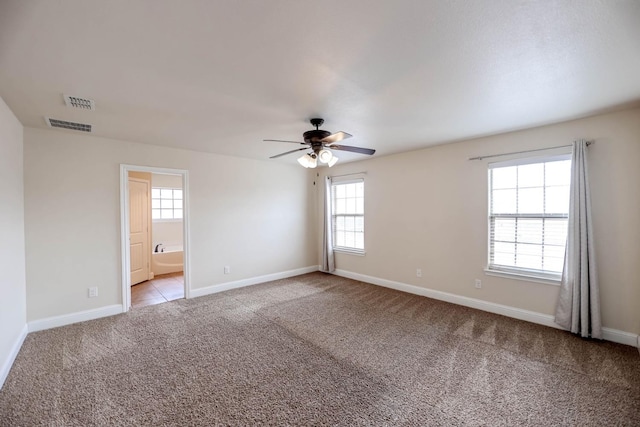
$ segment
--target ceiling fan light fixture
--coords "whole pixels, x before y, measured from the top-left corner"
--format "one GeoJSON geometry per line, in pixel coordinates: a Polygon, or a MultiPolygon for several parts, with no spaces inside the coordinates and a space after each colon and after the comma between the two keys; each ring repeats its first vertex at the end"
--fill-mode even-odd
{"type": "Polygon", "coordinates": [[[372,155],[375,153],[375,149],[366,148],[337,144],[336,143],[345,139],[353,137],[352,135],[342,131],[332,134],[328,131],[319,129],[319,126],[323,124],[324,120],[320,118],[313,118],[309,120],[315,129],[304,132],[303,137],[304,142],[288,140],[265,139],[262,141],[271,142],[280,142],[298,144],[306,147],[295,149],[269,157],[271,159],[277,158],[297,152],[305,150],[311,150],[304,155],[297,159],[298,163],[305,168],[316,168],[318,165],[318,161],[331,167],[337,163],[338,158],[334,156],[333,150],[347,151],[361,154],[372,155]]]}
{"type": "Polygon", "coordinates": [[[318,156],[319,160],[323,163],[328,163],[332,160],[333,156],[333,155],[330,150],[323,149],[319,152],[318,156]]]}
{"type": "Polygon", "coordinates": [[[315,154],[311,155],[312,154],[306,154],[298,158],[298,163],[301,165],[306,168],[315,168],[317,165],[317,160],[315,154]]]}
{"type": "Polygon", "coordinates": [[[308,168],[308,155],[306,154],[297,159],[297,160],[300,165],[306,168],[308,168]]]}

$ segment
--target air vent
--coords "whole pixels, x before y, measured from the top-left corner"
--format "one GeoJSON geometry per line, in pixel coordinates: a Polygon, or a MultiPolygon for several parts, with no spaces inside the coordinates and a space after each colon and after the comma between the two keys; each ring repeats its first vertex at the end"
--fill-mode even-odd
{"type": "Polygon", "coordinates": [[[66,129],[75,130],[85,132],[92,132],[92,125],[72,122],[45,117],[47,124],[51,127],[61,128],[66,129]]]}
{"type": "Polygon", "coordinates": [[[66,95],[62,95],[64,96],[65,104],[68,106],[88,110],[95,110],[95,102],[90,99],[72,96],[66,95]]]}

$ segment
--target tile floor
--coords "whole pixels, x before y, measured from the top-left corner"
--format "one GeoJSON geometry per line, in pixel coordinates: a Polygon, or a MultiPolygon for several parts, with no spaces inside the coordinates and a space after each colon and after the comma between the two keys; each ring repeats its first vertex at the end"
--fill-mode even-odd
{"type": "Polygon", "coordinates": [[[132,286],[131,291],[131,302],[132,308],[140,307],[162,303],[177,299],[184,298],[184,277],[182,272],[174,273],[156,276],[154,279],[137,284],[132,286]]]}

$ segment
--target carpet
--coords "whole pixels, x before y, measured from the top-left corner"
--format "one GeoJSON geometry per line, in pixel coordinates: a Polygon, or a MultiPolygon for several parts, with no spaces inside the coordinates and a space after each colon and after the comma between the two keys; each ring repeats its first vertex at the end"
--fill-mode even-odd
{"type": "Polygon", "coordinates": [[[0,394],[0,426],[95,426],[332,425],[393,426],[640,425],[640,357],[636,348],[612,343],[585,340],[559,330],[322,273],[313,273],[207,296],[135,309],[129,313],[28,334],[0,394]]]}

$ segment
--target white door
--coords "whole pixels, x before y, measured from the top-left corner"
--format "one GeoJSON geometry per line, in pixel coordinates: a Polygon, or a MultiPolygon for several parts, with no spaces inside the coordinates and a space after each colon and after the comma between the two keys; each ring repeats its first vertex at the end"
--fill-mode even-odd
{"type": "Polygon", "coordinates": [[[150,268],[149,227],[149,209],[150,187],[149,181],[142,180],[133,178],[129,178],[130,240],[130,260],[131,286],[138,283],[148,280],[150,268]]]}

